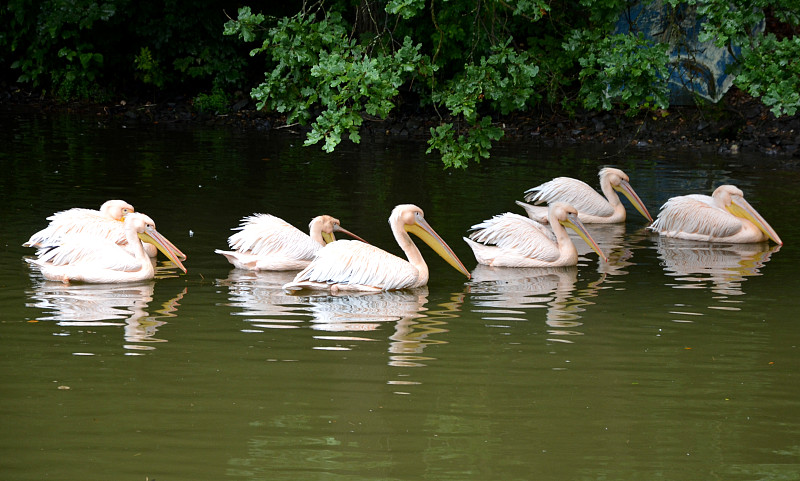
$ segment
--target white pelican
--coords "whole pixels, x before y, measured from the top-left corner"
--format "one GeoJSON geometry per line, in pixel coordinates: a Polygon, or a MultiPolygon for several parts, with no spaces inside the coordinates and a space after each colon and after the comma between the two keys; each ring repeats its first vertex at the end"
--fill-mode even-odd
{"type": "MultiPolygon", "coordinates": [[[[109,239],[122,246],[127,246],[127,241],[123,223],[124,218],[127,214],[135,212],[134,207],[123,200],[109,200],[102,204],[99,210],[80,208],[74,208],[57,212],[46,219],[50,221],[47,227],[33,234],[23,246],[41,248],[59,244],[62,238],[69,235],[80,234],[109,239]]],[[[145,250],[150,257],[156,257],[158,250],[152,244],[144,244],[145,250]]],[[[180,260],[186,260],[186,256],[172,244],[172,248],[180,260]]],[[[130,253],[134,253],[133,249],[129,249],[130,253]]],[[[139,240],[137,244],[143,244],[139,240]]]]}
{"type": "Polygon", "coordinates": [[[39,247],[51,245],[65,235],[80,233],[89,234],[107,237],[110,231],[114,231],[114,236],[118,235],[115,229],[122,227],[121,222],[126,214],[135,212],[133,206],[122,200],[110,200],[101,205],[99,210],[80,208],[74,208],[57,212],[46,218],[50,221],[47,227],[33,234],[23,246],[28,247],[39,247]]]}
{"type": "Polygon", "coordinates": [[[578,211],[567,203],[557,202],[548,207],[548,219],[553,232],[548,231],[545,227],[533,220],[517,214],[509,213],[498,215],[471,228],[474,232],[464,239],[472,249],[479,264],[500,267],[544,267],[575,266],[578,261],[578,253],[564,226],[574,229],[603,260],[607,259],[579,219],[578,211]]]}
{"type": "Polygon", "coordinates": [[[148,216],[138,213],[130,213],[125,216],[124,228],[129,248],[125,248],[108,239],[86,234],[74,234],[61,238],[59,244],[50,248],[46,246],[41,248],[34,259],[25,259],[30,263],[37,265],[46,279],[65,282],[112,283],[148,280],[154,277],[154,263],[145,251],[140,240],[154,245],[182,270],[186,273],[186,269],[178,258],[178,252],[173,244],[156,231],[154,223],[148,216]]]}
{"type": "Polygon", "coordinates": [[[361,242],[345,240],[330,243],[318,251],[313,261],[290,282],[283,287],[288,291],[296,291],[304,288],[329,290],[334,293],[342,291],[378,291],[414,288],[426,285],[429,277],[429,270],[418,248],[411,239],[408,233],[413,233],[425,242],[452,266],[469,278],[470,274],[452,250],[424,219],[423,211],[414,204],[396,205],[389,218],[389,224],[396,240],[408,259],[407,261],[371,245],[361,242]]]}
{"type": "MultiPolygon", "coordinates": [[[[615,191],[621,192],[643,216],[652,222],[652,218],[644,204],[630,185],[628,175],[621,170],[614,168],[602,168],[599,173],[601,189],[605,197],[602,196],[587,184],[579,180],[567,177],[559,177],[530,189],[525,192],[525,200],[538,204],[543,203],[564,202],[573,206],[579,211],[578,218],[584,223],[611,223],[624,222],[626,218],[626,210],[615,191]]],[[[517,204],[524,208],[530,218],[542,223],[547,223],[547,208],[543,206],[536,206],[517,201],[517,204]]]]}
{"type": "Polygon", "coordinates": [[[762,242],[771,239],[779,245],[783,244],[775,231],[751,205],[744,199],[742,191],[733,185],[721,185],[715,189],[712,196],[693,194],[670,198],[662,207],[657,219],[648,229],[664,236],[697,241],[740,243],[749,243],[762,242]]]}
{"type": "Polygon", "coordinates": [[[338,219],[325,215],[313,218],[309,225],[310,236],[280,218],[267,214],[256,214],[243,218],[240,226],[234,229],[239,231],[229,237],[228,242],[232,251],[215,250],[215,252],[226,257],[231,264],[240,269],[270,271],[293,270],[301,270],[309,264],[317,251],[326,244],[335,240],[334,232],[342,232],[364,242],[361,238],[341,227],[338,219]]]}

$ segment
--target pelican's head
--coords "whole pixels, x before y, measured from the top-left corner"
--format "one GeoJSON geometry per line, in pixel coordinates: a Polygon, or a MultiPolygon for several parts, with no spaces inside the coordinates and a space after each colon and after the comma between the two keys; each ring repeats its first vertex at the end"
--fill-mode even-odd
{"type": "Polygon", "coordinates": [[[123,200],[109,200],[102,204],[100,208],[100,212],[115,220],[124,220],[124,218],[127,214],[135,212],[134,207],[123,200]]]}
{"type": "Polygon", "coordinates": [[[599,255],[602,260],[607,262],[607,258],[603,253],[596,241],[593,239],[584,225],[578,218],[578,211],[571,205],[562,202],[558,202],[550,205],[549,209],[551,213],[550,217],[554,217],[561,225],[572,229],[599,255]]]}
{"type": "Polygon", "coordinates": [[[338,219],[328,215],[322,215],[312,219],[309,225],[309,231],[319,230],[323,239],[326,244],[335,241],[335,232],[340,232],[348,235],[360,241],[367,243],[366,241],[353,233],[341,227],[338,219]]]}
{"type": "Polygon", "coordinates": [[[125,227],[132,226],[141,240],[155,246],[173,262],[177,266],[185,272],[188,272],[180,260],[181,253],[173,244],[156,230],[154,222],[150,217],[140,213],[130,213],[125,218],[125,227]]]}
{"type": "Polygon", "coordinates": [[[744,198],[743,192],[738,188],[732,185],[721,185],[715,189],[712,195],[727,211],[736,216],[747,220],[751,222],[767,236],[779,245],[783,244],[776,232],[766,221],[744,198]]]}
{"type": "Polygon", "coordinates": [[[608,182],[614,190],[623,194],[637,210],[641,214],[651,222],[653,222],[653,219],[646,207],[631,186],[628,175],[619,169],[607,167],[602,169],[599,174],[602,183],[604,179],[608,182]]]}
{"type": "Polygon", "coordinates": [[[457,270],[469,278],[471,277],[469,272],[457,256],[441,237],[437,234],[424,218],[424,214],[421,208],[415,205],[409,204],[395,206],[391,214],[389,220],[390,225],[401,224],[406,232],[413,233],[427,244],[447,262],[457,270]]]}

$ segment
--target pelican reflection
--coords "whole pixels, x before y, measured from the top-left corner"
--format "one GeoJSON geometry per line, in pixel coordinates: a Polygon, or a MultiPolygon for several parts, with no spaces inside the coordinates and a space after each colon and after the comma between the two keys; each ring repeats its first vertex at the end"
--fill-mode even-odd
{"type": "Polygon", "coordinates": [[[780,249],[780,245],[763,243],[741,244],[706,243],[659,236],[656,240],[657,251],[667,274],[674,277],[679,282],[671,285],[676,288],[709,288],[714,292],[726,295],[742,295],[741,283],[747,277],[760,275],[760,270],[770,259],[772,254],[780,249]]]}
{"type": "Polygon", "coordinates": [[[162,319],[176,316],[180,301],[186,292],[185,288],[177,295],[162,304],[162,308],[157,310],[155,315],[149,314],[148,309],[154,298],[154,281],[138,284],[74,284],[70,285],[59,282],[44,281],[34,283],[33,288],[29,295],[31,301],[25,306],[41,309],[45,314],[36,318],[37,321],[55,321],[59,327],[81,327],[122,326],[124,330],[124,338],[126,342],[139,344],[126,344],[125,348],[131,350],[148,350],[155,349],[149,344],[167,341],[156,337],[159,327],[167,323],[162,319]]]}
{"type": "Polygon", "coordinates": [[[227,279],[217,280],[217,285],[227,287],[229,291],[229,301],[228,306],[238,308],[230,314],[240,316],[246,316],[254,331],[258,331],[265,328],[298,328],[303,321],[302,315],[305,310],[298,306],[297,296],[288,295],[281,287],[295,277],[297,271],[256,271],[237,269],[232,269],[227,279]]]}
{"type": "Polygon", "coordinates": [[[435,335],[447,331],[440,326],[446,324],[447,313],[461,306],[450,303],[435,311],[428,312],[428,290],[426,286],[406,290],[371,292],[350,292],[339,295],[332,295],[324,291],[308,295],[287,294],[281,287],[294,278],[295,272],[233,270],[227,279],[217,281],[217,285],[229,287],[229,306],[239,308],[232,314],[246,316],[251,327],[248,332],[261,332],[265,329],[309,327],[313,332],[312,337],[320,342],[314,349],[327,350],[350,350],[354,343],[389,340],[390,365],[420,365],[420,361],[432,359],[421,357],[422,352],[427,345],[445,342],[436,339],[435,335]],[[388,334],[378,334],[390,330],[388,334]]]}
{"type": "Polygon", "coordinates": [[[481,314],[484,320],[498,323],[527,321],[534,309],[546,309],[545,319],[551,341],[571,342],[568,337],[584,334],[578,329],[582,324],[581,319],[587,305],[593,304],[587,298],[596,296],[596,292],[599,288],[596,282],[587,289],[580,290],[576,288],[578,281],[578,268],[573,266],[554,268],[502,268],[479,265],[472,273],[472,281],[468,284],[475,312],[481,314]]]}

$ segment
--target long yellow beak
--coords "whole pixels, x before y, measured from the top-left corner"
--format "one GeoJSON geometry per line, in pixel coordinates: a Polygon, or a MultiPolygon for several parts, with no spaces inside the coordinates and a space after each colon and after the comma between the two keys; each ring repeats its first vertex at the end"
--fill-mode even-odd
{"type": "Polygon", "coordinates": [[[742,197],[734,195],[732,198],[732,204],[726,208],[734,215],[748,220],[754,224],[771,239],[779,245],[783,245],[783,243],[776,232],[758,212],[742,197]]]}
{"type": "Polygon", "coordinates": [[[627,181],[622,180],[619,186],[614,186],[614,189],[623,194],[637,210],[641,214],[652,223],[653,219],[646,207],[639,197],[627,181]]]}
{"type": "Polygon", "coordinates": [[[146,232],[138,233],[138,237],[143,241],[154,245],[171,261],[185,273],[188,271],[181,262],[180,258],[183,254],[168,240],[153,228],[147,227],[145,231],[146,232]]]}
{"type": "MultiPolygon", "coordinates": [[[[343,228],[339,224],[334,224],[333,228],[334,232],[340,232],[350,236],[362,242],[370,244],[362,238],[355,234],[343,228]]],[[[335,239],[334,235],[322,231],[322,236],[324,240],[327,244],[334,241],[335,239]]]]}
{"type": "Polygon", "coordinates": [[[405,226],[406,231],[417,236],[427,244],[448,263],[468,278],[472,278],[470,274],[463,264],[453,251],[447,244],[433,229],[422,216],[416,214],[416,220],[415,224],[405,226]]]}
{"type": "Polygon", "coordinates": [[[584,225],[578,218],[576,214],[570,213],[567,219],[561,222],[561,224],[572,229],[596,252],[604,262],[608,261],[607,257],[604,255],[599,246],[593,239],[584,225]]]}

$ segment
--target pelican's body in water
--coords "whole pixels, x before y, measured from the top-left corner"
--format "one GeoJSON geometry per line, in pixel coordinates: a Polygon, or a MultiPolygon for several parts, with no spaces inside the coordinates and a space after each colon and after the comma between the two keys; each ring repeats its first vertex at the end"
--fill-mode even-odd
{"type": "Polygon", "coordinates": [[[169,241],[156,231],[154,223],[148,216],[138,213],[126,214],[123,226],[127,240],[127,248],[119,245],[111,240],[87,234],[73,234],[60,238],[58,245],[41,247],[36,258],[25,260],[39,267],[45,279],[66,282],[108,283],[131,282],[153,279],[155,271],[154,263],[144,249],[140,240],[156,246],[160,250],[177,266],[186,273],[186,270],[179,258],[177,248],[169,241]]]}
{"type": "MultiPolygon", "coordinates": [[[[538,204],[545,203],[563,202],[571,205],[579,211],[578,218],[582,223],[617,223],[626,221],[626,210],[616,192],[620,192],[627,197],[635,208],[649,221],[653,220],[646,207],[629,183],[629,177],[622,170],[614,168],[604,168],[599,172],[600,184],[603,195],[601,195],[587,184],[579,180],[567,177],[559,177],[526,191],[525,196],[526,201],[538,204]]],[[[548,214],[547,207],[528,204],[517,201],[517,204],[524,208],[528,216],[537,222],[548,223],[548,214]]]]}
{"type": "Polygon", "coordinates": [[[429,245],[452,266],[469,278],[469,273],[453,251],[432,228],[424,218],[423,211],[413,204],[397,205],[392,211],[389,221],[394,237],[406,255],[408,261],[376,247],[362,242],[342,240],[328,244],[318,251],[313,261],[290,282],[283,287],[291,292],[303,289],[329,290],[335,293],[342,291],[372,291],[393,290],[420,287],[426,285],[429,277],[429,270],[418,248],[410,238],[409,233],[413,233],[429,245]]]}
{"type": "Polygon", "coordinates": [[[715,189],[712,196],[693,194],[670,198],[662,207],[658,217],[648,229],[663,236],[689,240],[714,242],[747,243],[765,242],[770,239],[782,246],[782,242],[775,231],[745,199],[742,191],[733,185],[721,185],[715,189]]]}
{"type": "Polygon", "coordinates": [[[267,214],[256,214],[242,219],[240,226],[234,229],[239,231],[229,237],[228,241],[231,251],[215,250],[215,252],[226,257],[231,264],[241,269],[264,271],[301,270],[309,264],[317,251],[330,242],[335,241],[334,232],[341,232],[363,241],[361,238],[341,227],[338,219],[325,215],[313,218],[309,225],[310,234],[306,234],[280,218],[267,214]]]}
{"type": "Polygon", "coordinates": [[[473,251],[479,264],[498,267],[548,267],[575,266],[578,261],[578,252],[564,227],[570,227],[605,261],[606,257],[579,219],[578,210],[565,203],[558,202],[549,205],[548,218],[551,230],[531,219],[517,214],[507,213],[496,216],[472,227],[473,232],[464,239],[473,251]]]}
{"type": "MultiPolygon", "coordinates": [[[[102,204],[99,210],[80,208],[74,208],[57,212],[46,218],[50,221],[47,227],[33,234],[23,246],[40,248],[57,245],[67,236],[78,234],[100,238],[108,239],[123,247],[133,254],[133,248],[128,248],[127,240],[123,224],[124,219],[127,214],[136,212],[131,204],[122,200],[109,200],[102,204]]],[[[143,246],[149,257],[157,257],[158,250],[153,244],[136,242],[143,246]]],[[[176,249],[176,253],[179,259],[186,260],[186,256],[181,251],[176,249]]]]}

